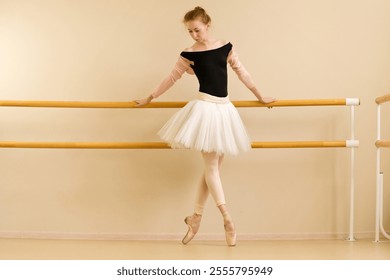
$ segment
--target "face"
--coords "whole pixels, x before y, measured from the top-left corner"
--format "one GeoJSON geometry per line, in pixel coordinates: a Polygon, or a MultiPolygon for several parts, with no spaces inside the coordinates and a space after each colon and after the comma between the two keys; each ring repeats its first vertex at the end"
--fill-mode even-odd
{"type": "Polygon", "coordinates": [[[202,22],[203,21],[197,20],[192,20],[194,21],[189,21],[185,23],[185,24],[190,35],[195,41],[201,43],[208,39],[208,27],[210,27],[202,22]]]}

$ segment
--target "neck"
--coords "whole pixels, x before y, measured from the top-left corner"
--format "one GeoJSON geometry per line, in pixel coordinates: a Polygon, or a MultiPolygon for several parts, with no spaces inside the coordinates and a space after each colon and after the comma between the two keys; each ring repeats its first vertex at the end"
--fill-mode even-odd
{"type": "Polygon", "coordinates": [[[198,42],[198,44],[202,46],[206,49],[214,48],[214,47],[216,43],[218,41],[212,38],[209,38],[201,42],[198,42]]]}

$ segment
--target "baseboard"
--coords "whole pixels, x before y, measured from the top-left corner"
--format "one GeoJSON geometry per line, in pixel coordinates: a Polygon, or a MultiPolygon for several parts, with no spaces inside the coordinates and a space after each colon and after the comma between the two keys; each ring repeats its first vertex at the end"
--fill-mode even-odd
{"type": "MultiPolygon", "coordinates": [[[[30,239],[63,240],[103,240],[112,241],[116,240],[129,241],[163,241],[182,240],[183,234],[162,233],[160,234],[136,233],[108,233],[104,232],[98,233],[72,232],[54,232],[32,231],[0,231],[0,238],[17,239],[30,239]]],[[[241,240],[339,240],[347,239],[348,235],[347,233],[239,233],[237,238],[241,240]]],[[[197,234],[197,240],[224,240],[224,235],[220,234],[197,234]]],[[[374,232],[361,232],[353,234],[355,239],[374,239],[374,232]]]]}

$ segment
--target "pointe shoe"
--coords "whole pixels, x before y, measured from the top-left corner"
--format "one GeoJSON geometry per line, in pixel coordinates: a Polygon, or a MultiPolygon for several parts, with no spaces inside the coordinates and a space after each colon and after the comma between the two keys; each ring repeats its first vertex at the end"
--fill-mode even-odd
{"type": "Polygon", "coordinates": [[[187,225],[188,226],[188,230],[186,234],[182,240],[182,243],[185,245],[189,243],[194,237],[198,231],[200,225],[201,217],[203,216],[196,214],[194,214],[191,216],[186,217],[184,221],[187,225]]]}
{"type": "Polygon", "coordinates": [[[225,235],[227,244],[229,246],[236,246],[236,232],[234,231],[225,231],[225,235]]]}
{"type": "Polygon", "coordinates": [[[225,230],[225,234],[226,242],[228,246],[236,246],[236,232],[234,228],[233,222],[229,220],[227,220],[226,222],[225,220],[224,226],[225,230]],[[230,223],[230,227],[228,227],[229,225],[230,223]]]}

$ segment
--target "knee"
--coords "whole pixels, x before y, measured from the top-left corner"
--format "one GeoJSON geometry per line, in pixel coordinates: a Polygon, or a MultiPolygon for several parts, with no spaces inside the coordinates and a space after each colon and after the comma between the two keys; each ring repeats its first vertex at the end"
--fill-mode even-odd
{"type": "Polygon", "coordinates": [[[218,164],[213,164],[211,165],[205,166],[205,174],[210,175],[219,174],[219,168],[218,164]]]}
{"type": "Polygon", "coordinates": [[[204,154],[203,156],[204,156],[205,172],[206,174],[215,173],[219,173],[220,163],[219,157],[215,154],[204,154]]]}

